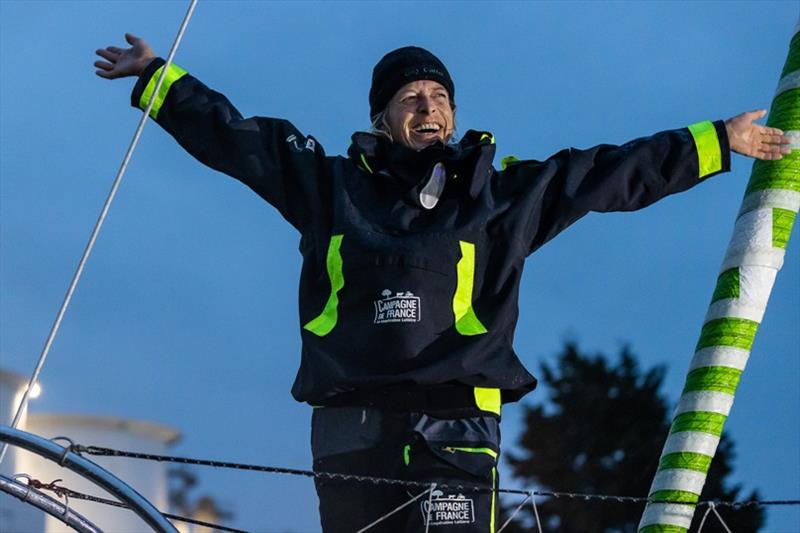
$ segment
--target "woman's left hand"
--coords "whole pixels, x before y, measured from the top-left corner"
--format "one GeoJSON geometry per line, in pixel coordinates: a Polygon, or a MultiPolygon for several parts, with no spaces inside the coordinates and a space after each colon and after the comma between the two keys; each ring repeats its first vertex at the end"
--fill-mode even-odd
{"type": "Polygon", "coordinates": [[[790,140],[780,129],[763,126],[753,123],[754,121],[764,117],[768,111],[762,109],[740,114],[725,121],[725,124],[731,150],[742,155],[764,160],[779,160],[782,156],[791,153],[790,140]]]}

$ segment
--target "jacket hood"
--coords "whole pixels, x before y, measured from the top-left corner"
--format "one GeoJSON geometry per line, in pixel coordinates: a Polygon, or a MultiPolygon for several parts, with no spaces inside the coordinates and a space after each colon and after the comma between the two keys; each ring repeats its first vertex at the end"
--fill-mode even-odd
{"type": "Polygon", "coordinates": [[[492,164],[495,152],[494,138],[491,133],[473,130],[469,130],[457,144],[447,145],[436,143],[422,150],[417,151],[394,142],[383,136],[364,132],[354,132],[348,155],[362,170],[371,175],[378,175],[393,182],[407,201],[420,207],[420,192],[430,179],[434,168],[439,162],[443,164],[446,174],[445,190],[451,191],[455,188],[460,191],[465,191],[471,198],[476,198],[485,185],[491,174],[492,164]]]}

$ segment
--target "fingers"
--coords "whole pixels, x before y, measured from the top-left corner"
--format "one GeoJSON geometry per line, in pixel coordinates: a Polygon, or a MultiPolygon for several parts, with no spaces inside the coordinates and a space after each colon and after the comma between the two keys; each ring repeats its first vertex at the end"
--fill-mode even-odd
{"type": "Polygon", "coordinates": [[[96,54],[105,59],[115,64],[118,61],[120,53],[112,50],[113,47],[109,47],[105,49],[97,49],[96,54]]]}
{"type": "Polygon", "coordinates": [[[116,75],[115,77],[111,72],[111,71],[100,70],[96,70],[95,73],[98,76],[105,79],[115,79],[116,75]]]}
{"type": "Polygon", "coordinates": [[[93,65],[99,69],[107,71],[108,70],[112,70],[115,66],[111,63],[110,63],[103,61],[95,61],[93,65]]]}
{"type": "Polygon", "coordinates": [[[125,33],[125,39],[128,43],[132,45],[136,45],[141,39],[137,37],[130,33],[125,33]]]}

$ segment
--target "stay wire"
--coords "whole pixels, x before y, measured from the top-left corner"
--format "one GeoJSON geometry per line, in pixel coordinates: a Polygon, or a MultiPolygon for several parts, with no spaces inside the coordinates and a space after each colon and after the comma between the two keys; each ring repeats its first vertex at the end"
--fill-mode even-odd
{"type": "MultiPolygon", "coordinates": [[[[348,481],[409,487],[430,488],[429,482],[339,473],[240,463],[183,457],[140,453],[95,446],[74,445],[73,451],[95,456],[120,457],[161,462],[166,462],[268,473],[300,476],[337,481],[348,481]]],[[[800,500],[772,500],[724,501],[703,501],[695,503],[683,501],[653,500],[646,497],[625,496],[551,491],[538,491],[496,488],[486,485],[470,485],[438,483],[437,488],[462,491],[485,492],[493,492],[503,494],[529,495],[565,499],[622,503],[661,503],[683,505],[709,506],[738,508],[754,506],[793,506],[800,505],[800,500]]]]}
{"type": "MultiPolygon", "coordinates": [[[[73,295],[109,210],[118,190],[158,94],[196,6],[198,0],[192,0],[181,24],[147,107],[143,113],[133,137],[117,173],[109,193],[94,227],[55,319],[38,360],[13,419],[11,427],[17,428],[23,413],[28,405],[30,393],[37,381],[73,295]]],[[[0,465],[3,461],[9,444],[3,443],[0,449],[0,465]]]]}
{"type": "MultiPolygon", "coordinates": [[[[78,500],[88,501],[120,508],[131,509],[129,505],[117,501],[75,491],[61,485],[57,485],[60,479],[55,480],[49,483],[44,483],[38,480],[27,477],[29,478],[28,484],[33,488],[40,490],[46,490],[51,491],[60,497],[64,496],[78,500]]],[[[212,528],[215,530],[224,531],[235,533],[250,533],[246,530],[238,529],[178,515],[162,512],[163,516],[171,520],[184,522],[196,525],[212,528]]]]}

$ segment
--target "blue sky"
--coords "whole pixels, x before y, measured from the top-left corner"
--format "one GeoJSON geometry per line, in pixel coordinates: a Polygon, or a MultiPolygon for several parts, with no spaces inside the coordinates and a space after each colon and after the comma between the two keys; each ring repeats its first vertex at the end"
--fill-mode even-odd
{"type": "MultiPolygon", "coordinates": [[[[799,12],[795,2],[590,3],[456,2],[200,2],[175,61],[227,96],[245,113],[287,118],[320,141],[328,154],[345,153],[351,132],[367,127],[367,96],[372,65],[388,50],[411,43],[431,49],[446,63],[456,83],[460,130],[485,129],[495,133],[499,154],[542,160],[563,147],[614,143],[707,119],[718,119],[770,104],[799,12]]],[[[154,124],[148,125],[41,377],[44,390],[34,409],[132,417],[166,423],[184,432],[180,454],[308,468],[309,408],[294,402],[288,392],[300,357],[296,294],[299,271],[298,235],[275,211],[241,185],[199,165],[154,124]]],[[[29,375],[137,123],[139,114],[128,106],[132,80],[103,81],[93,74],[94,48],[122,43],[125,30],[146,38],[159,54],[167,55],[187,2],[28,2],[1,0],[0,17],[0,366],[29,375]]],[[[735,155],[732,171],[638,213],[589,215],[528,260],[521,295],[516,350],[532,371],[555,355],[565,339],[576,339],[585,350],[614,353],[627,342],[645,365],[668,364],[667,393],[677,399],[750,171],[751,161],[735,155]]],[[[735,479],[771,499],[800,497],[800,265],[796,228],[726,428],[737,443],[735,479]]],[[[311,531],[318,530],[312,484],[304,479],[202,470],[203,487],[236,512],[235,526],[264,531],[311,531]]],[[[800,530],[800,509],[770,509],[767,531],[800,530]]],[[[504,445],[513,447],[519,427],[519,406],[504,411],[504,445]]],[[[525,402],[543,399],[535,391],[525,402]]]]}

